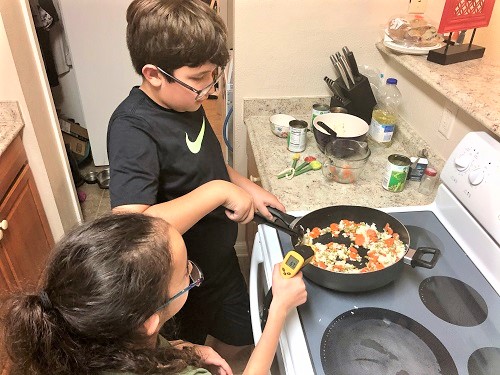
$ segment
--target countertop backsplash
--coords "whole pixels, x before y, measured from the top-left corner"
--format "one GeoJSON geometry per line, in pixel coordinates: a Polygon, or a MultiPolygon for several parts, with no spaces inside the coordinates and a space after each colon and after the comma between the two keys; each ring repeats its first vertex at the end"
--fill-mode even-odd
{"type": "MultiPolygon", "coordinates": [[[[419,181],[407,181],[405,189],[399,193],[388,192],[381,186],[388,155],[396,153],[410,157],[416,156],[421,149],[427,148],[430,162],[440,171],[444,165],[444,160],[437,156],[421,138],[401,119],[394,137],[394,142],[389,148],[371,147],[372,153],[360,179],[352,184],[342,184],[325,180],[321,170],[308,172],[290,179],[277,179],[276,175],[291,164],[293,152],[288,151],[286,139],[275,136],[270,129],[269,116],[276,113],[284,113],[310,123],[312,115],[312,105],[316,103],[329,103],[329,97],[311,98],[265,99],[247,99],[244,103],[245,123],[263,187],[277,196],[289,211],[318,209],[325,206],[342,204],[381,207],[416,206],[429,204],[434,200],[437,185],[431,195],[423,195],[418,192],[419,181]]],[[[307,149],[301,153],[301,158],[311,155],[323,162],[325,158],[318,148],[311,132],[307,136],[307,149]]]]}

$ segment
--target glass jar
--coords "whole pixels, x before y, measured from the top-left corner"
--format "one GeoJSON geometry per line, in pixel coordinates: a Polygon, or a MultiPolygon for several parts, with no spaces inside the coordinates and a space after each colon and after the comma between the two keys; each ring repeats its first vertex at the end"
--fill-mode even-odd
{"type": "Polygon", "coordinates": [[[424,173],[421,180],[418,191],[422,194],[426,195],[430,195],[433,191],[436,183],[437,177],[437,170],[432,167],[427,167],[424,171],[424,173]]]}

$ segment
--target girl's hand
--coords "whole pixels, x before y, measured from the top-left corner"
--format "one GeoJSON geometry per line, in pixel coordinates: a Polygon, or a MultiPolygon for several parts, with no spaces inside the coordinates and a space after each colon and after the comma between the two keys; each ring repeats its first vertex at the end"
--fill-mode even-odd
{"type": "Polygon", "coordinates": [[[273,299],[271,305],[283,310],[287,312],[291,309],[305,303],[307,299],[307,293],[303,279],[302,272],[298,272],[294,277],[287,279],[283,278],[280,273],[280,264],[275,264],[273,271],[273,278],[272,285],[273,299]]]}
{"type": "Polygon", "coordinates": [[[211,371],[216,374],[221,375],[234,375],[230,367],[226,361],[212,348],[208,346],[200,345],[193,345],[194,349],[200,356],[203,363],[212,367],[211,371]],[[214,367],[216,372],[214,372],[214,367]]]}

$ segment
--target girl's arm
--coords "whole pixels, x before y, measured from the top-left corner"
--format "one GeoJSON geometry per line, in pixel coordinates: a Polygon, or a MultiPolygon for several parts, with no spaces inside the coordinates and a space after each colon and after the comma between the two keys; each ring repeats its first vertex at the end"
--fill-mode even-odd
{"type": "Polygon", "coordinates": [[[229,182],[220,180],[215,180],[206,183],[185,195],[170,201],[152,205],[135,204],[129,205],[124,205],[113,208],[113,213],[137,212],[162,218],[168,222],[182,234],[189,229],[203,217],[221,205],[227,209],[226,214],[231,220],[245,224],[252,220],[254,210],[251,196],[242,189],[235,185],[229,182]]]}
{"type": "Polygon", "coordinates": [[[254,350],[244,371],[243,375],[267,375],[269,371],[278,345],[279,337],[289,310],[304,303],[307,298],[307,294],[301,272],[289,279],[282,278],[279,271],[279,264],[274,266],[273,275],[273,299],[269,310],[267,322],[261,337],[254,350]]]}

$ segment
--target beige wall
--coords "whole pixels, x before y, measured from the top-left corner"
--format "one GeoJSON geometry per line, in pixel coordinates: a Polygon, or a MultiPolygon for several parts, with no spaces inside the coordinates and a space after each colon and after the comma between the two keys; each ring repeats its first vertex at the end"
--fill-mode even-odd
{"type": "MultiPolygon", "coordinates": [[[[335,76],[327,56],[347,45],[355,54],[359,65],[376,66],[388,76],[395,75],[399,80],[398,84],[404,96],[404,118],[415,126],[419,134],[433,146],[445,159],[466,132],[485,129],[469,116],[459,111],[451,140],[446,140],[436,131],[446,99],[406,71],[385,61],[374,45],[380,40],[386,23],[392,16],[406,13],[409,0],[311,0],[307,1],[289,0],[237,0],[235,4],[235,141],[235,168],[244,174],[246,170],[245,137],[246,131],[243,122],[243,98],[326,96],[330,94],[322,79],[324,75],[335,76]]],[[[494,34],[498,45],[499,13],[497,8],[489,28],[478,31],[476,45],[483,42],[488,54],[494,54],[498,49],[494,43],[494,34]]],[[[445,0],[429,1],[426,16],[439,24],[445,0]]]]}
{"type": "Polygon", "coordinates": [[[0,100],[18,101],[20,106],[25,125],[23,133],[23,141],[33,173],[55,240],[59,239],[64,232],[83,220],[73,183],[57,118],[39,49],[35,36],[28,5],[26,0],[0,0],[0,11],[6,31],[0,55],[0,75],[1,79],[0,100]]]}

